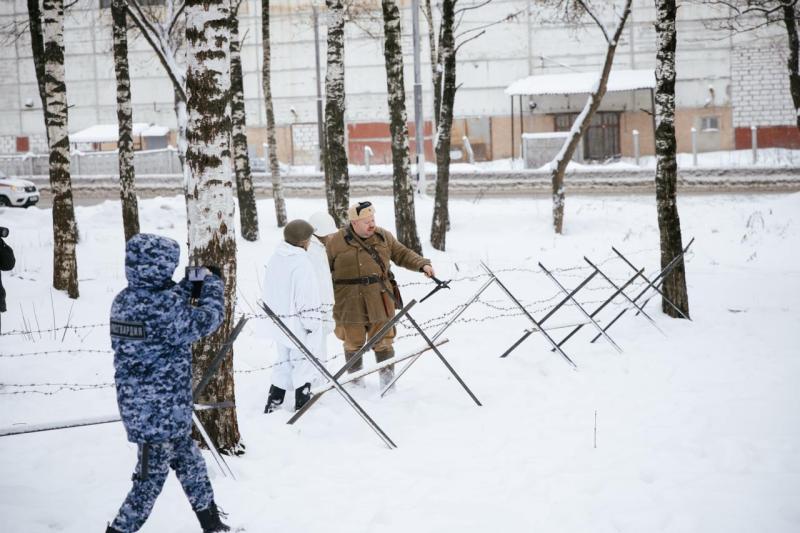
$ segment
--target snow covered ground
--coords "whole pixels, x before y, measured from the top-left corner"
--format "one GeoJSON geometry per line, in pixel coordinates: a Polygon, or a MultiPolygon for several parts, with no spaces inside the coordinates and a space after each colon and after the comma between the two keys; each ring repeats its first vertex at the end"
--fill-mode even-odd
{"type": "MultiPolygon", "coordinates": [[[[235,347],[237,413],[248,454],[229,461],[239,480],[224,479],[207,456],[218,503],[230,514],[230,522],[253,532],[613,532],[794,532],[800,530],[800,413],[798,304],[800,299],[800,194],[747,196],[687,196],[679,199],[685,242],[696,237],[687,272],[693,322],[663,316],[655,299],[647,306],[666,338],[640,317],[626,316],[609,331],[624,353],[619,354],[603,340],[591,345],[589,326],[564,346],[579,368],[575,372],[536,335],[505,359],[497,358],[529,325],[494,286],[447,333],[443,352],[484,405],[478,408],[431,354],[424,356],[399,382],[395,392],[380,400],[375,376],[355,396],[400,448],[389,451],[336,394],[328,394],[295,426],[286,426],[289,410],[263,416],[273,350],[248,327],[235,347]]],[[[13,272],[3,274],[10,312],[2,315],[4,332],[77,326],[77,330],[0,335],[0,428],[116,414],[112,364],[106,325],[111,299],[124,286],[122,221],[117,201],[76,209],[81,236],[78,252],[81,298],[74,302],[51,290],[51,211],[0,209],[0,225],[9,226],[18,264],[13,272]]],[[[485,260],[538,318],[558,300],[556,288],[536,267],[541,262],[571,288],[590,272],[581,263],[584,254],[621,281],[632,273],[622,262],[610,259],[613,244],[649,273],[658,269],[658,234],[652,197],[570,197],[566,202],[565,236],[552,235],[548,199],[451,200],[451,226],[445,254],[426,249],[440,278],[456,280],[412,312],[433,333],[440,318],[468,299],[486,279],[477,262],[485,260]]],[[[136,454],[119,423],[0,438],[0,514],[3,532],[100,532],[114,516],[129,487],[136,454]]],[[[263,238],[257,243],[239,242],[239,311],[250,312],[260,291],[260,269],[280,237],[270,200],[258,203],[263,238]]],[[[199,528],[176,479],[171,475],[143,532],[198,532],[199,528]]],[[[175,196],[141,201],[141,229],[185,241],[184,200],[175,196]]],[[[398,271],[406,300],[423,296],[432,286],[420,274],[398,271]]],[[[598,276],[579,296],[591,311],[611,291],[598,276]]],[[[289,217],[304,217],[324,207],[322,200],[290,199],[289,217]]],[[[427,242],[433,203],[425,199],[417,205],[420,233],[427,242]]],[[[393,229],[391,198],[377,198],[379,224],[393,229]]],[[[421,344],[401,328],[396,352],[407,353],[421,344]]],[[[580,318],[572,307],[549,320],[556,327],[580,318]]],[[[329,351],[338,354],[340,345],[331,337],[329,351]]],[[[598,315],[607,322],[619,306],[598,315]]]]}
{"type": "MultiPolygon", "coordinates": [[[[800,150],[781,148],[758,148],[757,160],[754,164],[752,150],[740,150],[705,152],[697,154],[697,165],[694,164],[692,153],[677,153],[678,166],[683,169],[702,168],[736,168],[761,167],[794,168],[800,166],[800,150]]],[[[599,170],[632,171],[656,168],[656,160],[655,156],[641,156],[638,166],[633,157],[625,157],[615,161],[585,163],[569,162],[568,172],[594,171],[599,170]]],[[[522,159],[499,159],[497,160],[471,163],[455,161],[451,164],[451,173],[459,173],[497,171],[517,171],[524,170],[524,163],[522,159]]],[[[287,166],[283,167],[287,173],[304,175],[318,172],[314,166],[287,166]]],[[[392,164],[371,164],[370,173],[381,174],[392,174],[392,164]]],[[[368,173],[365,166],[350,164],[349,169],[350,173],[355,175],[368,173]]],[[[425,163],[426,172],[430,175],[434,175],[436,171],[435,161],[425,163]]],[[[548,171],[549,163],[538,169],[540,171],[548,171]]],[[[412,174],[416,173],[416,166],[412,164],[412,174]]],[[[263,172],[263,163],[257,168],[263,172]]]]}

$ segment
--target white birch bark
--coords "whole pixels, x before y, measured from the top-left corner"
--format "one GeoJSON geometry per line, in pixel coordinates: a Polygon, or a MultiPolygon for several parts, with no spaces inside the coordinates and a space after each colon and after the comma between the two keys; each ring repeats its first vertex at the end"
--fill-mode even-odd
{"type": "MultiPolygon", "coordinates": [[[[227,0],[186,0],[186,15],[187,75],[188,147],[185,169],[188,186],[187,206],[190,265],[214,265],[220,268],[225,286],[225,320],[218,331],[195,344],[193,370],[196,378],[201,375],[232,330],[236,287],[236,268],[235,211],[229,142],[230,122],[229,4],[227,0]]],[[[234,409],[219,409],[201,412],[201,416],[211,437],[222,450],[233,452],[239,448],[240,438],[234,409]]],[[[232,351],[208,386],[204,400],[209,402],[234,401],[232,351]]]]}
{"type": "Polygon", "coordinates": [[[52,212],[54,241],[53,272],[53,287],[58,290],[65,290],[72,299],[79,296],[77,273],[76,249],[78,237],[78,232],[75,218],[70,173],[70,152],[68,132],[68,110],[65,80],[64,55],[64,0],[44,0],[42,12],[45,60],[44,64],[46,103],[46,122],[50,152],[49,165],[50,181],[53,198],[52,212]]]}

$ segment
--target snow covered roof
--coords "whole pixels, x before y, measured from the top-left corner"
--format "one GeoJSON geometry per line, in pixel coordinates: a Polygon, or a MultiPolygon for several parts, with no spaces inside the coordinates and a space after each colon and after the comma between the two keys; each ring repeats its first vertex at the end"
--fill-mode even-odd
{"type": "MultiPolygon", "coordinates": [[[[118,139],[118,124],[97,124],[69,135],[71,143],[95,143],[116,142],[118,139]]],[[[164,126],[152,125],[145,123],[133,123],[133,136],[154,137],[166,136],[169,132],[169,128],[164,126]]]]}
{"type": "MultiPolygon", "coordinates": [[[[514,82],[505,89],[505,94],[510,96],[525,95],[583,94],[591,93],[597,85],[599,72],[581,72],[579,73],[571,73],[536,75],[523,78],[514,82]]],[[[606,91],[613,92],[655,88],[654,70],[617,70],[611,69],[606,91]]]]}

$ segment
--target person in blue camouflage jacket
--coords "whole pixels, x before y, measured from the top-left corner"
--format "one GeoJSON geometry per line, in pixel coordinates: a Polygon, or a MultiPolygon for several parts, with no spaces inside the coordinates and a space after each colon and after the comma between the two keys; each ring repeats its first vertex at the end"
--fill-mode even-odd
{"type": "Polygon", "coordinates": [[[222,279],[206,270],[201,293],[196,306],[190,302],[192,283],[185,278],[177,284],[171,279],[180,258],[180,247],[175,240],[150,234],[137,234],[129,240],[126,247],[125,268],[128,286],[115,297],[111,309],[111,339],[114,352],[115,380],[119,410],[129,441],[138,444],[138,459],[131,490],[106,533],[126,533],[138,531],[147,519],[168,475],[170,467],[174,470],[205,533],[230,530],[220,519],[204,460],[191,436],[193,404],[191,344],[216,330],[222,322],[224,312],[222,279]]]}

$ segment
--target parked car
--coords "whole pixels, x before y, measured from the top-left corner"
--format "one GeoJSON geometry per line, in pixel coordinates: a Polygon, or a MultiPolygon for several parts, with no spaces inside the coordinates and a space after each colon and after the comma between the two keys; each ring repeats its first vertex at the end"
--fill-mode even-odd
{"type": "Polygon", "coordinates": [[[40,197],[39,192],[33,182],[12,177],[8,177],[0,172],[0,206],[22,207],[26,208],[37,203],[40,197]]]}

